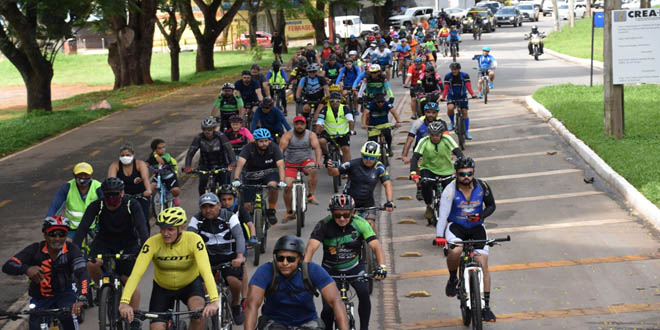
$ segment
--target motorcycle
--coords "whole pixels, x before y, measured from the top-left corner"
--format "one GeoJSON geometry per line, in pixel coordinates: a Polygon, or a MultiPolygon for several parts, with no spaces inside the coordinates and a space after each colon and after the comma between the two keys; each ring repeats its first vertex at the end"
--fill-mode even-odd
{"type": "Polygon", "coordinates": [[[525,40],[530,40],[530,41],[532,45],[532,56],[534,56],[534,59],[538,61],[539,56],[542,54],[541,51],[541,44],[543,39],[546,35],[543,33],[539,33],[537,34],[525,34],[525,40]]]}

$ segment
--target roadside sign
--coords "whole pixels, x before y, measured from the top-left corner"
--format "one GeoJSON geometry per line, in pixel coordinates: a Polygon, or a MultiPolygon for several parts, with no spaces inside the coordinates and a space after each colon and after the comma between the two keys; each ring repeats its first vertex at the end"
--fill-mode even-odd
{"type": "Polygon", "coordinates": [[[645,83],[660,83],[660,27],[660,8],[642,8],[644,9],[618,10],[612,11],[612,49],[613,83],[618,84],[645,83]]]}
{"type": "Polygon", "coordinates": [[[593,26],[599,28],[605,27],[604,26],[604,12],[595,12],[593,17],[593,26]]]}

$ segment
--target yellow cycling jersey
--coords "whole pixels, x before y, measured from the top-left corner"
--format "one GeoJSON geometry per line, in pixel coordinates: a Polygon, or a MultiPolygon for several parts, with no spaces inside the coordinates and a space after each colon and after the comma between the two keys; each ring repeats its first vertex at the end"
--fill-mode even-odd
{"type": "Polygon", "coordinates": [[[144,244],[136,260],[134,267],[122,293],[121,302],[129,303],[132,295],[150,262],[154,262],[154,281],[163,288],[170,290],[176,290],[184,288],[192,282],[201,274],[211,302],[218,301],[218,293],[205,245],[201,236],[193,232],[183,231],[179,240],[173,244],[166,244],[160,234],[150,237],[144,244]]]}

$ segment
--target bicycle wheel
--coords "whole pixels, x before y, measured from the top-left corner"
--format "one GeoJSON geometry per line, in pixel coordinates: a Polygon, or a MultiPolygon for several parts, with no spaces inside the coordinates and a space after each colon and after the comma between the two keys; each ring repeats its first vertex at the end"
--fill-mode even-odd
{"type": "MultiPolygon", "coordinates": [[[[333,177],[333,187],[334,193],[339,193],[339,192],[341,185],[341,173],[340,175],[334,176],[333,177]]],[[[336,163],[340,164],[341,163],[339,153],[335,150],[334,150],[331,155],[331,159],[336,163]]]]}
{"type": "MultiPolygon", "coordinates": [[[[376,269],[376,261],[374,257],[373,253],[371,249],[367,244],[363,244],[362,255],[363,260],[365,264],[367,274],[373,274],[376,269]]],[[[368,286],[369,294],[371,294],[373,290],[373,278],[368,278],[368,286]]]]}
{"type": "Polygon", "coordinates": [[[349,329],[352,330],[356,330],[355,310],[354,305],[353,303],[349,303],[349,304],[347,307],[348,311],[349,325],[349,329]]]}
{"type": "Polygon", "coordinates": [[[484,100],[484,104],[487,104],[489,89],[489,84],[488,80],[484,78],[483,80],[482,78],[482,88],[484,100]]]}
{"type": "Polygon", "coordinates": [[[407,76],[408,68],[408,66],[405,59],[403,61],[403,68],[401,78],[402,76],[402,84],[405,84],[407,76]]]}
{"type": "Polygon", "coordinates": [[[162,190],[159,188],[154,191],[152,199],[152,213],[155,219],[156,218],[157,218],[164,208],[163,202],[165,199],[163,195],[162,197],[162,190]]]}
{"type": "Polygon", "coordinates": [[[261,246],[263,239],[262,223],[264,222],[263,215],[259,209],[254,212],[254,223],[256,232],[255,235],[257,238],[257,243],[254,247],[254,258],[253,265],[258,267],[259,263],[261,246]]]}
{"type": "Polygon", "coordinates": [[[98,301],[99,305],[98,313],[99,312],[98,318],[99,320],[99,329],[103,330],[111,328],[111,318],[110,318],[112,306],[112,301],[113,301],[111,288],[108,286],[106,286],[101,288],[98,301]]]}
{"type": "MultiPolygon", "coordinates": [[[[267,221],[264,221],[263,215],[262,217],[261,226],[262,233],[262,237],[263,237],[260,245],[258,246],[260,247],[259,252],[264,255],[266,249],[267,241],[267,237],[269,225],[267,221]]],[[[262,215],[267,214],[266,213],[266,209],[264,201],[262,199],[262,215]]]]}
{"type": "Polygon", "coordinates": [[[295,189],[296,199],[296,236],[300,237],[302,228],[304,221],[305,213],[303,209],[303,198],[306,198],[303,195],[303,188],[301,185],[297,185],[295,189]]]}
{"type": "Polygon", "coordinates": [[[472,326],[472,330],[482,330],[482,312],[480,286],[479,280],[479,276],[477,272],[471,272],[469,276],[470,293],[472,326]]]}
{"type": "Polygon", "coordinates": [[[383,137],[380,138],[384,140],[380,142],[381,148],[381,161],[386,168],[389,166],[389,160],[388,153],[389,155],[389,150],[387,147],[387,143],[385,142],[383,137]]]}
{"type": "MultiPolygon", "coordinates": [[[[461,150],[465,150],[465,126],[464,118],[461,114],[457,116],[456,129],[456,134],[458,138],[459,142],[459,147],[460,145],[461,150]]],[[[458,111],[463,111],[459,109],[458,111]]]]}
{"type": "Polygon", "coordinates": [[[221,311],[218,312],[221,314],[221,330],[231,330],[232,328],[233,322],[233,318],[231,308],[231,297],[227,295],[224,295],[225,302],[222,306],[221,311]]]}

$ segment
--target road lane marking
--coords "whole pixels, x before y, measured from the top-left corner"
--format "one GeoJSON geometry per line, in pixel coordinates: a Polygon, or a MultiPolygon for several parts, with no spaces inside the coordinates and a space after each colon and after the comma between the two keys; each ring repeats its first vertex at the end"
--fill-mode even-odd
{"type": "Polygon", "coordinates": [[[556,199],[571,198],[588,196],[605,194],[604,192],[596,191],[587,191],[581,192],[558,194],[555,194],[539,196],[524,197],[518,198],[505,199],[496,201],[497,204],[507,204],[525,202],[544,200],[552,199],[556,199]]]}
{"type": "Polygon", "coordinates": [[[490,130],[495,129],[499,129],[511,127],[529,128],[534,127],[546,127],[549,125],[545,123],[537,124],[531,124],[527,125],[519,123],[515,123],[517,124],[509,124],[492,126],[488,127],[476,128],[472,128],[471,127],[470,132],[476,132],[490,130]]]}
{"type": "MultiPolygon", "coordinates": [[[[577,317],[595,315],[607,315],[625,313],[660,311],[660,302],[652,302],[654,303],[630,304],[621,304],[602,306],[587,308],[574,308],[552,310],[533,312],[525,312],[505,314],[497,314],[497,323],[533,320],[560,318],[577,317]]],[[[447,318],[445,319],[416,321],[401,323],[399,329],[406,330],[428,329],[433,328],[455,326],[463,326],[461,318],[447,318]]],[[[609,328],[604,325],[603,328],[609,328]]]]}
{"type": "Polygon", "coordinates": [[[473,158],[474,161],[477,162],[491,160],[507,159],[512,158],[526,157],[535,156],[548,155],[546,151],[540,151],[542,152],[521,153],[517,154],[501,155],[496,156],[480,157],[473,158]]]}
{"type": "Polygon", "coordinates": [[[4,201],[0,201],[0,208],[3,207],[13,201],[11,200],[2,200],[4,201]]]}
{"type": "Polygon", "coordinates": [[[89,157],[94,157],[100,153],[102,151],[98,150],[96,150],[94,151],[89,154],[91,156],[89,157]]]}
{"type": "MultiPolygon", "coordinates": [[[[614,263],[637,261],[654,260],[660,259],[660,253],[646,254],[622,256],[616,256],[591,258],[560,260],[545,261],[517,264],[489,265],[489,272],[512,271],[534,269],[589,265],[597,264],[614,263]]],[[[396,274],[392,274],[391,280],[400,280],[431,277],[443,275],[448,275],[448,270],[446,269],[436,269],[411,272],[407,272],[396,274]]]]}
{"type": "MultiPolygon", "coordinates": [[[[504,227],[491,229],[487,230],[489,234],[501,234],[517,232],[534,231],[543,231],[552,229],[556,229],[580,227],[599,226],[610,224],[626,223],[636,221],[633,219],[627,219],[614,219],[592,220],[575,219],[570,222],[566,222],[550,224],[512,227],[504,227]]],[[[430,234],[426,234],[403,236],[396,237],[389,240],[386,238],[384,243],[397,243],[429,239],[433,239],[435,237],[435,233],[430,234]]]]}
{"type": "Polygon", "coordinates": [[[39,181],[35,183],[32,185],[30,186],[33,188],[39,187],[40,186],[47,182],[48,181],[42,180],[40,181],[39,181]]]}
{"type": "Polygon", "coordinates": [[[121,142],[122,140],[123,142],[123,138],[119,138],[111,142],[111,144],[117,144],[121,142]]]}
{"type": "Polygon", "coordinates": [[[494,143],[509,142],[527,140],[541,138],[552,136],[549,134],[538,134],[540,135],[535,135],[518,137],[506,138],[489,140],[479,141],[469,142],[469,145],[477,145],[494,143]]]}
{"type": "Polygon", "coordinates": [[[141,126],[137,128],[134,130],[134,133],[138,133],[142,131],[144,128],[141,126]]]}
{"type": "Polygon", "coordinates": [[[71,165],[69,165],[63,168],[63,170],[67,171],[71,170],[74,166],[72,163],[71,165]]]}
{"type": "Polygon", "coordinates": [[[527,114],[520,113],[522,114],[509,114],[492,116],[476,117],[472,116],[468,117],[475,121],[487,120],[491,120],[509,118],[515,117],[520,118],[525,118],[523,117],[527,114]]]}
{"type": "Polygon", "coordinates": [[[161,120],[159,119],[154,121],[153,120],[152,124],[155,125],[161,122],[161,120]]]}
{"type": "MultiPolygon", "coordinates": [[[[479,179],[489,181],[495,181],[512,179],[527,178],[541,176],[559,175],[579,172],[583,171],[579,169],[565,169],[563,170],[556,170],[541,172],[537,172],[517,174],[499,176],[487,177],[483,177],[479,179]]],[[[408,184],[404,185],[396,186],[397,191],[401,191],[403,189],[409,189],[413,188],[416,189],[416,184],[408,184]]],[[[401,176],[402,177],[397,177],[397,180],[409,180],[409,178],[401,176]]]]}

